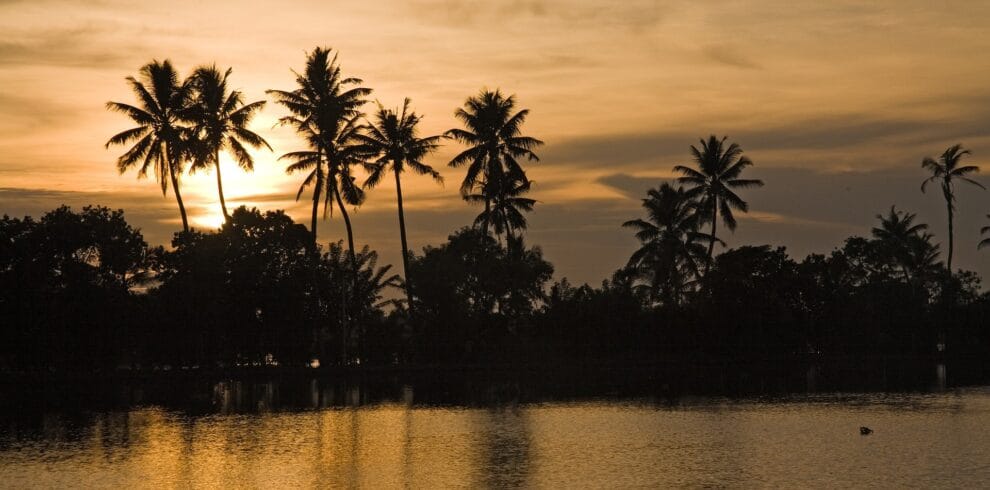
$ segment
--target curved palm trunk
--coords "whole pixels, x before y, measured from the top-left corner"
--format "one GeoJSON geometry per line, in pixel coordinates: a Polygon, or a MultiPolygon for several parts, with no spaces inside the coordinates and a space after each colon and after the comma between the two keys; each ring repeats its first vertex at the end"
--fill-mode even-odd
{"type": "MultiPolygon", "coordinates": [[[[340,195],[339,186],[334,185],[332,189],[335,199],[340,209],[345,222],[348,241],[352,278],[352,293],[356,292],[358,272],[357,268],[356,257],[354,250],[353,235],[350,219],[340,195]]],[[[346,313],[349,298],[344,298],[342,312],[342,333],[341,358],[345,364],[349,362],[348,353],[348,342],[350,338],[351,328],[349,318],[346,313]]]]}
{"type": "Polygon", "coordinates": [[[187,215],[179,188],[177,177],[175,175],[174,170],[170,169],[171,179],[178,206],[179,208],[184,232],[189,232],[189,227],[187,215]]]}
{"type": "Polygon", "coordinates": [[[713,251],[716,238],[718,207],[718,200],[716,196],[713,200],[712,227],[711,236],[707,254],[707,259],[704,274],[707,275],[712,263],[713,251]]]}
{"type": "Polygon", "coordinates": [[[402,195],[400,176],[398,169],[394,169],[397,194],[398,216],[399,220],[403,267],[403,273],[405,277],[405,289],[409,311],[411,312],[413,307],[412,279],[409,275],[409,253],[404,218],[403,200],[402,195]]]}
{"type": "Polygon", "coordinates": [[[334,186],[333,189],[334,196],[344,219],[348,242],[350,258],[353,271],[356,275],[357,271],[356,266],[356,259],[351,222],[345,206],[340,196],[338,186],[334,186]]]}
{"type": "Polygon", "coordinates": [[[218,193],[222,211],[225,221],[229,221],[230,217],[226,206],[225,201],[222,184],[221,170],[220,166],[219,157],[219,151],[217,151],[215,157],[215,166],[217,178],[218,193]]]}
{"type": "MultiPolygon", "coordinates": [[[[171,154],[167,157],[169,162],[168,169],[169,175],[180,212],[184,232],[189,232],[188,220],[181,194],[177,177],[175,171],[178,165],[171,163],[171,154]]],[[[168,145],[166,145],[166,152],[170,153],[168,145]]]]}

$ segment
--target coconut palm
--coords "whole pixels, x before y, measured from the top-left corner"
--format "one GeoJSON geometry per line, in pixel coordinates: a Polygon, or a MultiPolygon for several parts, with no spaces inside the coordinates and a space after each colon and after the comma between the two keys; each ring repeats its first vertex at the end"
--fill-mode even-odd
{"type": "MultiPolygon", "coordinates": [[[[467,171],[460,190],[466,201],[476,188],[484,191],[485,183],[506,179],[510,182],[519,181],[525,184],[528,180],[519,160],[524,157],[532,161],[540,160],[532,150],[544,144],[541,140],[521,135],[521,127],[529,113],[528,108],[515,112],[515,96],[504,97],[499,91],[484,90],[478,95],[467,99],[463,107],[456,110],[455,115],[463,124],[466,129],[450,129],[444,135],[470,147],[450,160],[449,166],[456,168],[467,165],[467,171]]],[[[484,195],[485,213],[490,213],[494,195],[484,195]]],[[[488,187],[489,190],[502,189],[508,190],[510,186],[497,184],[488,187]]],[[[486,221],[484,231],[488,231],[486,221]]]]}
{"type": "Polygon", "coordinates": [[[198,144],[197,156],[191,167],[191,171],[213,167],[216,172],[218,192],[221,209],[225,220],[230,220],[224,197],[220,164],[220,151],[227,151],[234,159],[240,167],[247,171],[252,171],[254,163],[251,155],[245,150],[245,144],[254,148],[266,147],[271,150],[270,145],[261,137],[247,128],[251,120],[265,104],[265,100],[244,104],[242,92],[236,90],[228,91],[228,78],[233,70],[229,69],[222,73],[214,66],[198,67],[191,78],[191,85],[193,90],[192,103],[184,115],[193,126],[193,133],[198,144]]]}
{"type": "Polygon", "coordinates": [[[421,117],[409,109],[410,99],[405,98],[401,112],[385,109],[380,103],[375,122],[367,125],[365,134],[357,134],[358,141],[362,142],[367,155],[372,161],[365,166],[369,174],[363,186],[369,188],[376,186],[389,170],[394,174],[397,196],[397,203],[403,264],[403,273],[406,277],[405,288],[409,307],[412,308],[412,283],[409,274],[409,252],[405,226],[401,180],[400,176],[407,166],[418,174],[431,176],[438,183],[443,183],[443,178],[437,171],[422,161],[425,156],[435,151],[441,136],[430,136],[421,138],[417,136],[417,126],[421,117]]]}
{"type": "MultiPolygon", "coordinates": [[[[325,165],[330,145],[340,141],[341,130],[360,115],[359,109],[364,103],[363,97],[371,93],[371,89],[360,87],[361,80],[354,78],[342,78],[336,56],[330,57],[330,49],[318,47],[307,56],[306,67],[302,74],[294,72],[298,88],[290,91],[272,90],[265,91],[274,97],[275,101],[288,109],[291,115],[280,118],[280,124],[293,127],[306,141],[311,150],[287,153],[280,158],[294,161],[287,168],[287,173],[312,169],[301,185],[296,197],[297,201],[307,186],[313,185],[313,197],[311,230],[315,244],[317,235],[317,216],[322,193],[326,190],[327,169],[325,165]]],[[[329,199],[324,200],[324,217],[329,199]]]]}
{"type": "Polygon", "coordinates": [[[675,166],[674,170],[682,175],[676,181],[692,186],[687,191],[688,197],[700,199],[700,209],[703,221],[712,223],[705,272],[710,268],[717,229],[718,214],[721,212],[723,222],[730,231],[734,231],[737,224],[732,210],[748,212],[748,204],[732,190],[763,186],[763,181],[756,179],[743,179],[739,178],[745,168],[753,165],[752,161],[742,154],[743,150],[737,143],[726,145],[726,137],[718,139],[713,133],[706,142],[703,138],[700,149],[692,145],[691,149],[697,169],[679,165],[675,166]]]}
{"type": "Polygon", "coordinates": [[[334,199],[344,220],[350,255],[356,261],[352,226],[346,204],[358,206],[365,201],[365,193],[352,174],[352,168],[356,165],[365,163],[367,156],[367,151],[357,137],[363,130],[363,126],[358,125],[357,120],[362,114],[358,114],[344,121],[334,137],[326,142],[324,148],[327,164],[327,173],[324,209],[324,215],[332,215],[334,199]]]}
{"type": "Polygon", "coordinates": [[[930,246],[931,235],[925,232],[928,228],[927,224],[920,223],[915,224],[916,214],[896,210],[895,206],[891,206],[887,217],[879,214],[875,216],[880,222],[880,226],[872,228],[871,232],[873,236],[879,243],[884,256],[890,258],[892,262],[899,266],[905,281],[909,281],[933,256],[938,257],[937,247],[930,246]]]}
{"type": "Polygon", "coordinates": [[[959,166],[960,162],[963,156],[970,154],[969,150],[964,150],[961,144],[957,144],[944,151],[937,160],[930,157],[924,157],[921,166],[933,174],[921,184],[921,191],[924,193],[928,184],[932,182],[938,182],[941,186],[947,207],[949,247],[946,265],[951,274],[954,243],[953,220],[955,209],[954,180],[960,180],[985,189],[983,185],[965,176],[978,173],[980,168],[976,166],[959,166]]]}
{"type": "Polygon", "coordinates": [[[119,133],[110,138],[105,146],[134,144],[117,160],[117,168],[121,174],[138,165],[138,178],[145,178],[151,169],[160,185],[165,196],[170,182],[179,208],[184,232],[189,232],[188,220],[179,185],[185,159],[189,154],[189,142],[188,128],[182,126],[180,120],[182,113],[188,105],[190,92],[188,83],[180,83],[178,74],[168,59],[162,62],[155,60],[139,69],[139,78],[130,77],[126,79],[139,101],[138,106],[112,101],[105,104],[108,110],[123,113],[139,125],[119,133]]]}
{"type": "MultiPolygon", "coordinates": [[[[337,330],[339,354],[341,362],[348,363],[352,360],[352,345],[363,336],[359,330],[378,314],[381,308],[392,302],[385,299],[385,288],[398,287],[399,279],[397,275],[389,274],[391,266],[387,265],[379,267],[377,253],[365,246],[354,255],[347,251],[342,241],[331,242],[319,260],[317,279],[321,285],[318,293],[323,299],[323,303],[336,305],[335,314],[331,316],[329,328],[337,330]]],[[[320,345],[321,354],[325,353],[322,345],[320,345]]]]}
{"type": "Polygon", "coordinates": [[[531,212],[537,201],[530,198],[520,197],[530,190],[532,182],[527,180],[510,180],[506,177],[502,179],[486,182],[482,187],[480,193],[467,196],[468,202],[483,202],[490,200],[490,205],[475,218],[474,225],[479,226],[486,230],[491,226],[496,235],[505,234],[507,244],[514,238],[513,231],[527,228],[526,219],[522,212],[531,212]]]}
{"type": "Polygon", "coordinates": [[[665,183],[656,189],[651,189],[642,204],[647,213],[647,220],[637,219],[625,222],[622,226],[634,229],[642,245],[629,259],[627,267],[637,277],[647,282],[648,296],[653,300],[665,304],[676,304],[683,295],[688,283],[699,275],[698,263],[705,258],[705,248],[702,243],[710,240],[711,236],[699,231],[703,218],[698,212],[698,205],[682,187],[675,188],[665,183]]]}

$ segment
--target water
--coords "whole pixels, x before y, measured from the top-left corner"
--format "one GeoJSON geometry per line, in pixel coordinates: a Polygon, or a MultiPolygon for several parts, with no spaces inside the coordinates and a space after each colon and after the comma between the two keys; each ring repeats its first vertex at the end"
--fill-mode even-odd
{"type": "Polygon", "coordinates": [[[230,486],[272,488],[298,487],[431,488],[532,487],[553,488],[714,487],[883,487],[964,488],[986,487],[990,479],[990,388],[951,389],[937,393],[877,394],[810,394],[738,399],[684,396],[521,403],[501,402],[485,406],[419,405],[412,388],[406,386],[395,400],[368,402],[354,389],[330,397],[343,403],[321,407],[324,396],[314,382],[314,408],[267,406],[280,390],[265,383],[241,394],[234,384],[216,384],[211,409],[203,412],[149,405],[117,409],[0,416],[0,481],[3,487],[28,488],[85,487],[174,488],[230,486]],[[867,437],[858,433],[864,424],[876,431],[867,437]]]}

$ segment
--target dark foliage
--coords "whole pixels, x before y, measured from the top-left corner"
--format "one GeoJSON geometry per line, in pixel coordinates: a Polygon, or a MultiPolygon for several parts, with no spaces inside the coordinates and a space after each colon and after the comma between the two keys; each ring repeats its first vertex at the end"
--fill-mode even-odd
{"type": "Polygon", "coordinates": [[[524,346],[521,328],[528,325],[532,314],[544,298],[544,286],[552,278],[553,266],[545,261],[539,248],[527,249],[519,239],[505,247],[481,230],[465,228],[450,236],[448,243],[438,247],[427,247],[422,256],[413,256],[410,262],[410,274],[417,283],[415,306],[417,328],[414,341],[419,361],[473,362],[506,354],[505,347],[517,350],[524,346]]]}
{"type": "Polygon", "coordinates": [[[565,279],[550,285],[553,269],[539,251],[514,238],[504,244],[479,229],[465,228],[450,236],[448,242],[411,255],[409,274],[417,282],[412,310],[390,299],[400,294],[400,278],[377,264],[377,254],[364,247],[352,260],[342,241],[313,251],[310,232],[280,211],[266,212],[239,207],[219,232],[177,232],[170,250],[149,247],[118,211],[90,206],[77,213],[63,206],[37,220],[5,217],[0,221],[0,369],[93,372],[115,369],[209,369],[275,365],[302,368],[316,358],[324,365],[579,365],[829,359],[883,359],[980,358],[990,354],[990,332],[985,327],[990,301],[973,272],[950,273],[936,261],[938,249],[911,214],[890,210],[869,238],[852,237],[831,253],[794,261],[782,247],[744,246],[716,255],[709,272],[688,283],[664,280],[654,284],[642,279],[649,260],[620,270],[598,287],[572,285],[565,279]],[[656,300],[675,297],[664,290],[674,288],[679,301],[656,300]]]}

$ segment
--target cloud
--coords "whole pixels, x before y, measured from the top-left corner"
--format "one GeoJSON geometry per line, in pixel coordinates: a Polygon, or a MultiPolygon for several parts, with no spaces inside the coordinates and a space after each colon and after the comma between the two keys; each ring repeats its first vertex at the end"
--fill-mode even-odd
{"type": "Polygon", "coordinates": [[[762,65],[753,60],[730,45],[710,45],[703,48],[702,52],[705,57],[713,61],[736,68],[749,69],[763,69],[762,65]]]}
{"type": "MultiPolygon", "coordinates": [[[[41,97],[30,95],[17,95],[9,93],[0,93],[0,114],[3,114],[3,118],[0,122],[0,133],[7,137],[14,137],[42,130],[50,130],[67,126],[79,120],[84,111],[77,107],[64,104],[55,99],[41,97]]],[[[3,168],[8,168],[5,164],[3,168]]]]}
{"type": "Polygon", "coordinates": [[[4,214],[16,217],[31,216],[37,218],[63,204],[78,210],[87,205],[101,205],[116,209],[124,209],[126,218],[131,225],[140,228],[147,242],[153,245],[170,243],[172,234],[179,229],[174,222],[179,219],[177,207],[173,198],[134,192],[101,192],[67,191],[33,188],[9,188],[0,188],[0,208],[4,214]]]}
{"type": "Polygon", "coordinates": [[[611,174],[600,177],[595,180],[596,183],[602,184],[617,190],[627,197],[633,199],[640,199],[644,197],[649,189],[656,187],[660,184],[661,180],[650,177],[651,178],[638,177],[623,173],[611,174]]]}
{"type": "MultiPolygon", "coordinates": [[[[746,243],[768,243],[787,246],[796,259],[810,253],[826,253],[838,246],[850,235],[868,236],[876,221],[875,216],[895,204],[899,209],[917,213],[921,222],[927,222],[939,241],[945,241],[945,204],[939,192],[922,194],[919,188],[926,175],[920,167],[911,166],[858,172],[821,171],[807,168],[752,168],[747,177],[763,179],[767,185],[761,188],[740,191],[741,197],[748,202],[751,210],[750,214],[738,213],[739,227],[735,233],[725,237],[731,247],[746,243]]],[[[958,211],[956,218],[956,252],[960,266],[976,269],[984,276],[990,274],[990,266],[976,250],[980,227],[986,226],[987,194],[977,187],[960,185],[957,189],[958,211]]],[[[596,182],[613,187],[638,205],[646,190],[669,180],[653,177],[616,173],[597,178],[596,182]]],[[[990,185],[990,174],[975,178],[985,185],[990,185]]]]}
{"type": "Polygon", "coordinates": [[[8,31],[0,41],[0,65],[7,67],[22,65],[51,65],[84,68],[102,68],[123,66],[133,53],[142,51],[142,46],[132,40],[111,50],[105,46],[106,38],[118,28],[111,24],[98,25],[89,23],[65,28],[51,28],[33,31],[18,30],[8,31]]]}
{"type": "Polygon", "coordinates": [[[415,17],[444,25],[464,28],[482,26],[501,26],[508,22],[528,19],[551,20],[575,25],[620,26],[640,28],[657,24],[662,17],[659,2],[650,0],[591,2],[552,0],[511,0],[496,2],[480,0],[423,0],[410,3],[408,12],[415,17]]]}
{"type": "Polygon", "coordinates": [[[721,136],[728,135],[730,141],[739,143],[758,164],[768,158],[776,165],[823,164],[830,162],[835,165],[856,160],[865,168],[874,168],[921,160],[922,155],[934,153],[941,146],[962,140],[984,139],[990,136],[990,97],[969,95],[951,104],[968,107],[949,117],[944,116],[944,111],[932,112],[930,116],[901,117],[850,113],[810,116],[770,123],[757,120],[721,124],[685,124],[676,129],[660,129],[649,132],[635,132],[603,135],[599,134],[583,135],[548,144],[541,157],[547,165],[618,170],[668,170],[675,164],[690,161],[689,146],[698,146],[699,139],[711,133],[721,136]]]}

